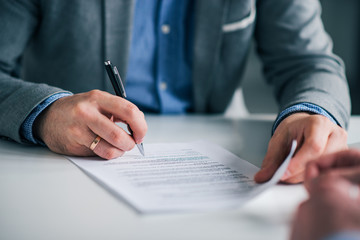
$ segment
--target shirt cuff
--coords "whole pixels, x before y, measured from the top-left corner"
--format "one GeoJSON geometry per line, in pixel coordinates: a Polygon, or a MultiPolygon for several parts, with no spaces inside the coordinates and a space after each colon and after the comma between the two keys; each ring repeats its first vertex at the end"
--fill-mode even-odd
{"type": "Polygon", "coordinates": [[[331,116],[328,112],[319,106],[314,104],[308,103],[301,103],[289,107],[282,111],[278,116],[274,123],[272,130],[273,135],[280,122],[292,114],[299,112],[304,112],[322,115],[326,117],[334,123],[340,126],[340,125],[336,120],[335,118],[331,116]]]}
{"type": "Polygon", "coordinates": [[[341,232],[334,234],[333,234],[329,236],[324,238],[323,240],[356,240],[360,239],[360,231],[343,231],[345,232],[341,232]]]}
{"type": "Polygon", "coordinates": [[[22,124],[21,126],[20,133],[24,139],[30,142],[31,143],[44,145],[44,143],[43,142],[36,139],[35,138],[33,134],[33,125],[37,116],[51,104],[57,100],[63,97],[72,95],[72,94],[68,92],[69,93],[61,92],[63,93],[59,93],[52,95],[46,99],[34,108],[31,113],[30,113],[22,124]]]}

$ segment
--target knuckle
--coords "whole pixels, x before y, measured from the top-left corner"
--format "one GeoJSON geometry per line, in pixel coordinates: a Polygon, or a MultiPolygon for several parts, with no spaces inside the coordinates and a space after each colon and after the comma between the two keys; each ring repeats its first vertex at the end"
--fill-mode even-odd
{"type": "Polygon", "coordinates": [[[127,103],[125,107],[125,112],[128,117],[129,115],[130,120],[131,119],[135,117],[138,117],[139,112],[140,112],[138,108],[136,107],[137,106],[131,103],[127,103]]]}
{"type": "Polygon", "coordinates": [[[341,128],[338,132],[340,132],[337,134],[339,134],[341,139],[346,140],[347,140],[348,136],[347,130],[346,132],[345,130],[341,128]]]}
{"type": "Polygon", "coordinates": [[[124,150],[127,151],[129,151],[135,147],[135,142],[133,141],[129,141],[129,142],[125,148],[124,150]]]}
{"type": "Polygon", "coordinates": [[[73,114],[76,116],[83,118],[87,118],[89,114],[90,111],[89,110],[87,104],[86,104],[83,102],[79,102],[75,104],[74,105],[73,110],[73,114]]]}
{"type": "Polygon", "coordinates": [[[93,90],[92,90],[88,92],[88,97],[91,99],[98,99],[101,95],[102,97],[103,92],[97,89],[93,90]]]}
{"type": "Polygon", "coordinates": [[[312,115],[311,117],[310,115],[309,121],[311,125],[317,126],[321,126],[326,123],[326,121],[325,123],[326,118],[320,115],[312,115]]]}
{"type": "Polygon", "coordinates": [[[109,133],[110,142],[117,146],[120,144],[123,138],[122,137],[120,133],[119,135],[119,131],[113,130],[109,133]]]}
{"type": "Polygon", "coordinates": [[[119,155],[123,155],[122,154],[118,154],[120,153],[114,148],[108,148],[106,149],[105,149],[102,155],[102,157],[108,160],[113,159],[119,156],[119,155]]]}
{"type": "Polygon", "coordinates": [[[124,142],[123,142],[122,146],[122,150],[127,151],[129,151],[135,147],[135,142],[133,140],[129,140],[124,142]]]}
{"type": "Polygon", "coordinates": [[[322,152],[324,147],[323,144],[322,144],[318,141],[317,141],[314,139],[310,139],[309,138],[308,143],[311,148],[313,152],[318,153],[322,152]]]}
{"type": "Polygon", "coordinates": [[[133,140],[129,140],[128,137],[123,134],[119,131],[114,130],[109,133],[110,143],[115,146],[125,151],[128,151],[135,147],[135,143],[133,140]]]}

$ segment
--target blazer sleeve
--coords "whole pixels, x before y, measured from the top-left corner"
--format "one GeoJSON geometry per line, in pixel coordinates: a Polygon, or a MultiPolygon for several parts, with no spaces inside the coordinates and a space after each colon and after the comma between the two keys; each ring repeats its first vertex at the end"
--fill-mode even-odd
{"type": "Polygon", "coordinates": [[[273,85],[275,96],[280,106],[280,112],[290,106],[300,103],[311,103],[320,106],[333,116],[342,127],[347,128],[350,115],[350,99],[348,86],[344,71],[344,66],[342,60],[332,53],[332,41],[324,29],[321,19],[321,7],[318,0],[257,0],[257,18],[255,34],[258,52],[263,64],[265,77],[268,82],[273,85]]]}
{"type": "Polygon", "coordinates": [[[41,102],[52,94],[65,91],[61,89],[49,86],[45,84],[38,84],[27,82],[21,79],[21,64],[22,58],[27,46],[36,32],[39,25],[41,16],[38,4],[35,0],[0,0],[0,27],[1,31],[0,36],[0,136],[12,139],[19,142],[24,141],[20,135],[20,126],[31,111],[41,102]]]}

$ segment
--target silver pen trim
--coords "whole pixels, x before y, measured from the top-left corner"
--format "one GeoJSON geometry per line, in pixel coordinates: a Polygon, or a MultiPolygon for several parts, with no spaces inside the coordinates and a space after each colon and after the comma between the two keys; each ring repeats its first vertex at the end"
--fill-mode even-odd
{"type": "Polygon", "coordinates": [[[139,150],[143,157],[144,155],[145,157],[145,151],[144,150],[143,143],[139,143],[141,144],[136,144],[136,146],[137,146],[139,150]]]}

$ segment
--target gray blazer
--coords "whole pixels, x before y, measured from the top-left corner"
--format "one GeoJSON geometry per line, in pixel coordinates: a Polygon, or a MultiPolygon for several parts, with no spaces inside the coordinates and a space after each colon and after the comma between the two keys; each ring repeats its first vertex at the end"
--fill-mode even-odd
{"type": "MultiPolygon", "coordinates": [[[[317,0],[260,0],[256,2],[252,0],[195,0],[195,24],[193,74],[194,110],[200,113],[219,113],[224,111],[240,81],[246,61],[251,40],[256,39],[258,52],[262,60],[266,79],[272,85],[281,110],[291,105],[301,102],[308,102],[316,104],[327,110],[344,128],[348,124],[350,105],[348,88],[341,60],[332,53],[332,42],[324,30],[320,17],[320,6],[317,0]]],[[[0,0],[0,135],[22,142],[19,132],[21,124],[35,106],[54,93],[68,91],[75,93],[98,89],[113,92],[104,72],[103,60],[109,59],[120,68],[122,76],[126,74],[134,1],[127,0],[0,0]]]]}

